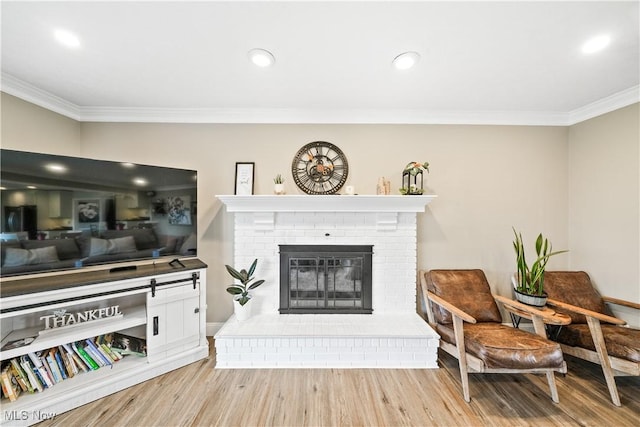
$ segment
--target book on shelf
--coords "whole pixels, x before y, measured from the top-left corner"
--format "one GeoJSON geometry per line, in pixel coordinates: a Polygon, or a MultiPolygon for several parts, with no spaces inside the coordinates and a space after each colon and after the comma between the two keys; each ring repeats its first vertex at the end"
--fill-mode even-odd
{"type": "Polygon", "coordinates": [[[100,365],[97,364],[85,350],[80,343],[81,342],[75,342],[71,344],[73,348],[87,365],[91,370],[96,370],[100,368],[100,365]]]}
{"type": "Polygon", "coordinates": [[[95,344],[97,349],[109,362],[111,364],[116,361],[105,349],[102,344],[97,344],[93,343],[95,344]]]}
{"type": "Polygon", "coordinates": [[[111,349],[123,355],[131,354],[141,356],[146,356],[146,339],[141,338],[116,332],[113,335],[113,340],[111,349]]]}
{"type": "Polygon", "coordinates": [[[10,362],[12,366],[12,372],[18,383],[22,389],[23,393],[24,392],[34,393],[34,389],[29,380],[26,373],[20,365],[17,358],[12,358],[10,362]]]}
{"type": "Polygon", "coordinates": [[[46,383],[42,377],[40,373],[31,360],[28,355],[22,355],[21,358],[21,364],[27,373],[32,373],[35,378],[35,382],[32,380],[32,385],[40,390],[38,391],[42,391],[47,387],[46,383]]]}
{"type": "Polygon", "coordinates": [[[47,354],[42,355],[41,356],[39,352],[37,353],[36,353],[41,360],[42,366],[44,369],[45,373],[50,381],[51,382],[51,386],[55,385],[57,382],[54,376],[50,366],[46,358],[47,354]]]}
{"type": "Polygon", "coordinates": [[[67,352],[72,357],[75,364],[79,369],[85,372],[86,372],[91,369],[87,366],[78,353],[73,350],[71,344],[63,344],[63,347],[67,352]]]}
{"type": "Polygon", "coordinates": [[[82,348],[93,361],[97,364],[99,368],[104,366],[104,361],[101,360],[87,344],[82,342],[78,342],[78,346],[82,348]]]}
{"type": "Polygon", "coordinates": [[[104,343],[100,344],[100,346],[104,351],[114,362],[121,360],[122,356],[113,351],[112,350],[106,343],[104,343]]]}
{"type": "Polygon", "coordinates": [[[26,373],[31,384],[34,389],[40,392],[44,390],[44,387],[36,371],[32,365],[28,356],[24,355],[20,357],[20,364],[23,369],[26,373]]]}
{"type": "Polygon", "coordinates": [[[28,355],[32,363],[37,371],[43,382],[47,388],[53,386],[53,382],[47,371],[44,366],[41,359],[35,352],[29,352],[28,355]]]}
{"type": "Polygon", "coordinates": [[[99,345],[108,355],[113,361],[119,361],[123,356],[118,353],[113,351],[111,347],[113,340],[113,332],[108,334],[101,335],[96,337],[95,341],[96,345],[99,345]]]}
{"type": "Polygon", "coordinates": [[[91,339],[85,339],[86,346],[85,344],[85,350],[89,351],[89,354],[102,366],[107,366],[112,365],[112,361],[104,356],[91,339]]]}
{"type": "Polygon", "coordinates": [[[62,345],[58,345],[58,353],[64,365],[66,373],[69,378],[73,377],[78,371],[72,358],[65,350],[62,345]]]}
{"type": "Polygon", "coordinates": [[[66,367],[65,366],[62,360],[57,347],[54,347],[49,350],[54,362],[56,363],[58,370],[61,375],[62,379],[60,380],[63,380],[67,379],[66,367]]]}
{"type": "Polygon", "coordinates": [[[11,371],[11,364],[7,363],[2,369],[0,373],[0,378],[2,382],[2,389],[6,397],[11,401],[15,401],[21,393],[21,389],[17,381],[13,375],[11,371]]]}
{"type": "Polygon", "coordinates": [[[53,379],[54,385],[62,381],[62,378],[57,366],[57,364],[54,360],[52,356],[49,352],[44,352],[46,353],[42,356],[43,364],[50,374],[53,379]]]}

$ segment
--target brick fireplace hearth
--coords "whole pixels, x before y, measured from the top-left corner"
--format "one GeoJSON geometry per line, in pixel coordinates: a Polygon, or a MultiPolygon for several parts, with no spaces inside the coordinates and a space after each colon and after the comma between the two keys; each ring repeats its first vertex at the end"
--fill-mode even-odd
{"type": "Polygon", "coordinates": [[[217,196],[234,216],[234,263],[236,267],[249,266],[256,257],[259,261],[255,276],[266,281],[255,293],[252,319],[240,323],[233,315],[215,336],[218,368],[331,367],[435,368],[439,337],[416,313],[417,216],[435,196],[217,196]],[[279,245],[373,245],[372,268],[372,314],[279,314],[279,245]]]}

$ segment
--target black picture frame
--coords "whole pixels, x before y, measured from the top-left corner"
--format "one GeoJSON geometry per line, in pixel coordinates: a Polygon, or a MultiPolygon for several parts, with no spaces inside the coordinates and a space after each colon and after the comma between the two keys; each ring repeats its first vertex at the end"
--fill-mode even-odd
{"type": "Polygon", "coordinates": [[[254,195],[254,180],[255,162],[236,162],[235,169],[235,178],[234,195],[254,195]]]}

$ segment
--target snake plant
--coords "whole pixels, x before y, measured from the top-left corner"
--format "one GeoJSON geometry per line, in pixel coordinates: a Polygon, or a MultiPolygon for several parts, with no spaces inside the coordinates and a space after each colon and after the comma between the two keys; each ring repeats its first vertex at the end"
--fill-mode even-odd
{"type": "Polygon", "coordinates": [[[544,274],[548,261],[551,256],[567,252],[567,250],[557,251],[553,252],[551,242],[540,233],[536,240],[535,246],[537,258],[530,267],[527,263],[525,253],[523,242],[522,235],[513,228],[515,238],[513,244],[516,255],[517,276],[516,279],[516,290],[522,293],[533,295],[543,295],[544,291],[544,274]]]}

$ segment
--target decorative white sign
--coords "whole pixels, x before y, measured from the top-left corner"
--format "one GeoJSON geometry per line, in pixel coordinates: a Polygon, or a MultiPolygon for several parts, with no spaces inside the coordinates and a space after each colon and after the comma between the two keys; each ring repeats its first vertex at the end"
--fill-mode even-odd
{"type": "Polygon", "coordinates": [[[119,308],[119,304],[113,306],[100,308],[74,313],[66,313],[66,309],[56,310],[55,309],[54,314],[40,317],[40,320],[44,320],[45,330],[53,329],[63,327],[110,318],[123,315],[119,308]]]}

